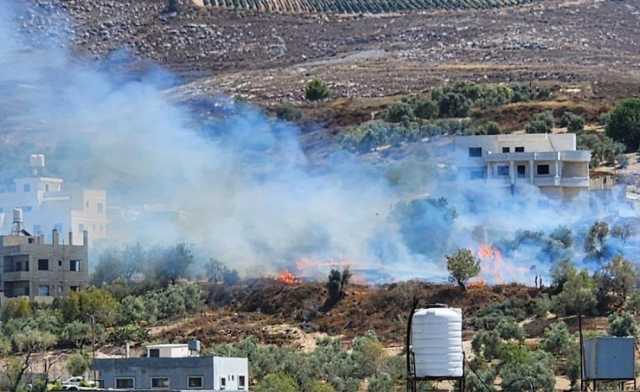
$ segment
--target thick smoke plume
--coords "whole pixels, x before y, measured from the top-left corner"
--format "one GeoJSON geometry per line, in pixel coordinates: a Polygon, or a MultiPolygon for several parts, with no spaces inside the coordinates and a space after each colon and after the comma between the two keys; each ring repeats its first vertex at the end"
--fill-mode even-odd
{"type": "MultiPolygon", "coordinates": [[[[90,187],[107,189],[110,204],[112,240],[127,243],[169,244],[184,240],[195,244],[211,256],[249,275],[282,270],[302,260],[340,261],[358,268],[378,269],[395,278],[419,277],[438,281],[447,278],[443,256],[462,246],[477,249],[486,241],[501,247],[503,256],[499,279],[532,282],[532,271],[543,276],[553,261],[544,242],[526,241],[517,244],[516,232],[526,230],[548,234],[563,224],[584,235],[595,219],[620,214],[626,207],[615,201],[600,202],[586,197],[567,206],[545,199],[534,188],[516,195],[472,186],[449,175],[429,175],[426,182],[417,183],[416,168],[403,167],[400,181],[389,182],[388,166],[367,164],[345,153],[337,153],[321,164],[311,164],[300,147],[297,130],[293,125],[273,120],[256,109],[221,98],[215,100],[223,117],[202,125],[185,106],[173,103],[165,91],[176,82],[173,75],[157,68],[144,74],[128,75],[108,59],[97,62],[73,54],[59,34],[21,31],[20,20],[24,10],[17,4],[0,7],[0,127],[4,129],[2,137],[9,144],[31,143],[47,153],[57,173],[90,187]],[[431,202],[420,205],[407,203],[406,189],[447,197],[447,205],[431,202]],[[150,219],[139,211],[146,204],[177,212],[172,219],[150,219]],[[455,209],[455,217],[447,216],[448,207],[455,209]]],[[[581,243],[576,243],[571,257],[582,259],[581,243]]],[[[65,27],[53,23],[51,28],[63,32],[65,27]]],[[[34,151],[22,151],[25,158],[34,151]]]]}

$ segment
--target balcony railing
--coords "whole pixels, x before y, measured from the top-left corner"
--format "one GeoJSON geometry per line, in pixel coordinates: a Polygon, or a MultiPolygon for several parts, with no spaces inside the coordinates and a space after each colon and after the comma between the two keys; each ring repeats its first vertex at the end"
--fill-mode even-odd
{"type": "Polygon", "coordinates": [[[591,152],[584,150],[577,150],[575,151],[545,152],[523,152],[501,153],[489,153],[484,156],[485,161],[490,162],[528,161],[557,161],[580,162],[590,162],[591,158],[591,152]]]}

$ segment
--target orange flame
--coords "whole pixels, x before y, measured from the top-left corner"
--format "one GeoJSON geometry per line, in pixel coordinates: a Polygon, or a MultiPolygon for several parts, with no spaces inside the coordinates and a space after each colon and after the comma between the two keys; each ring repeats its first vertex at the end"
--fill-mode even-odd
{"type": "Polygon", "coordinates": [[[288,271],[283,271],[278,275],[277,280],[279,282],[288,285],[296,285],[300,283],[300,279],[297,277],[292,273],[288,271]]]}
{"type": "Polygon", "coordinates": [[[482,275],[490,276],[493,283],[500,284],[505,282],[502,275],[504,268],[503,258],[501,252],[493,246],[488,244],[480,244],[477,252],[481,262],[481,269],[482,275]]]}

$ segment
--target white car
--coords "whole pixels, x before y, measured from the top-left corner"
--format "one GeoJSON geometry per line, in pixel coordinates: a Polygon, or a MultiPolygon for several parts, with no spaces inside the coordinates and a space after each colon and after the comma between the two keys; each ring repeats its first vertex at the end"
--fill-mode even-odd
{"type": "Polygon", "coordinates": [[[91,382],[85,381],[83,377],[79,376],[75,376],[77,377],[72,377],[62,382],[62,386],[63,390],[68,391],[79,391],[83,389],[85,389],[80,385],[83,383],[87,383],[91,384],[91,382]]]}

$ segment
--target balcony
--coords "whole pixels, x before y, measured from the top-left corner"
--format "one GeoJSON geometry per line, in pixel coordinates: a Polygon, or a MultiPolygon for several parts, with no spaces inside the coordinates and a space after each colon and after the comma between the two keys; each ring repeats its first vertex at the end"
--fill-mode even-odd
{"type": "Polygon", "coordinates": [[[484,158],[486,162],[499,162],[522,161],[556,161],[579,162],[590,162],[591,158],[591,152],[584,150],[577,150],[575,151],[543,152],[526,152],[518,153],[514,152],[510,153],[488,153],[484,158]]]}
{"type": "Polygon", "coordinates": [[[534,176],[534,184],[538,186],[554,186],[571,187],[588,188],[590,183],[589,181],[589,177],[566,177],[544,176],[534,176]]]}

